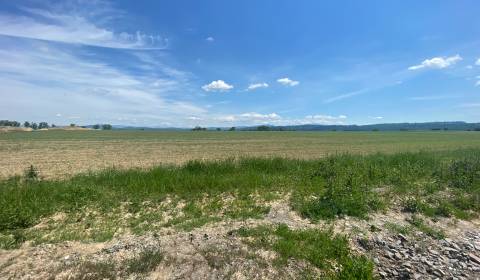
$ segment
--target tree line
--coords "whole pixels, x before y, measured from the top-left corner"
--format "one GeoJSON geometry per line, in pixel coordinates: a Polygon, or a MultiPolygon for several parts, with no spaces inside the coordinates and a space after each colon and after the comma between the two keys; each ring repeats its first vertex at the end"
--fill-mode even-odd
{"type": "MultiPolygon", "coordinates": [[[[52,127],[56,127],[55,123],[50,125],[46,122],[40,122],[37,124],[36,122],[32,122],[26,121],[23,123],[23,127],[27,128],[31,128],[35,130],[38,129],[42,129],[52,127]]],[[[21,127],[22,126],[20,122],[16,121],[4,120],[0,120],[0,126],[19,127],[21,127]]]]}
{"type": "MultiPolygon", "coordinates": [[[[38,122],[40,123],[25,121],[23,124],[23,127],[27,128],[31,128],[34,130],[40,129],[53,128],[58,127],[54,124],[49,125],[47,122],[38,122]]],[[[20,122],[16,121],[4,120],[0,120],[0,126],[19,127],[21,127],[22,125],[20,122]]],[[[91,127],[94,129],[110,130],[112,129],[112,125],[108,124],[96,124],[91,127]]],[[[69,127],[76,127],[76,124],[71,123],[69,127]]]]}

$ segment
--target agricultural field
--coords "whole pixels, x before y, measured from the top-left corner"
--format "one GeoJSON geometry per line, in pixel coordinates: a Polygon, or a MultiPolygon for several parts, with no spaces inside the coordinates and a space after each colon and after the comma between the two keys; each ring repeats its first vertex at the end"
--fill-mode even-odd
{"type": "Polygon", "coordinates": [[[246,157],[278,157],[294,159],[317,159],[329,155],[345,153],[356,154],[391,153],[412,151],[443,151],[464,148],[480,147],[480,133],[476,132],[330,132],[193,132],[118,131],[39,131],[28,133],[22,132],[0,133],[0,177],[22,174],[27,167],[34,164],[43,178],[60,178],[83,172],[99,170],[107,168],[146,168],[161,164],[181,164],[191,160],[213,160],[246,157]]]}
{"type": "Polygon", "coordinates": [[[0,223],[0,279],[259,279],[478,279],[480,270],[480,134],[475,132],[241,132],[46,131],[2,134],[1,138],[0,223]]]}

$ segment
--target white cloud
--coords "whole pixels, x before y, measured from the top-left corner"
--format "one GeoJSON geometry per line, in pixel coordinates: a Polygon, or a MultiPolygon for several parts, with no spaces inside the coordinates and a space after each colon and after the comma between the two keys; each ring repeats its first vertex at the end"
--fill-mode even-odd
{"type": "Polygon", "coordinates": [[[214,38],[210,36],[211,37],[207,37],[206,40],[206,41],[211,42],[213,42],[215,39],[214,38]]]}
{"type": "Polygon", "coordinates": [[[275,113],[263,114],[255,112],[247,112],[247,113],[227,115],[219,116],[214,119],[223,123],[232,123],[234,122],[238,124],[245,125],[268,124],[272,124],[277,123],[282,120],[281,116],[275,113]]]}
{"type": "Polygon", "coordinates": [[[298,120],[295,121],[295,124],[322,124],[326,125],[339,124],[344,124],[344,120],[346,120],[348,116],[342,115],[337,116],[325,115],[318,114],[316,115],[310,115],[306,116],[302,121],[302,119],[298,120]]]}
{"type": "Polygon", "coordinates": [[[194,116],[190,116],[186,119],[194,121],[202,120],[202,118],[194,116]]]}
{"type": "Polygon", "coordinates": [[[264,83],[259,83],[251,84],[248,86],[247,91],[256,90],[254,89],[262,88],[266,88],[270,86],[267,83],[263,82],[264,83]]]}
{"type": "Polygon", "coordinates": [[[457,54],[457,55],[450,57],[436,57],[429,59],[424,60],[421,64],[412,66],[407,69],[411,70],[416,70],[424,68],[443,69],[455,64],[456,63],[462,60],[461,56],[457,54]]]}
{"type": "Polygon", "coordinates": [[[475,65],[480,66],[480,58],[478,58],[475,63],[475,65]]]}
{"type": "Polygon", "coordinates": [[[281,78],[277,80],[277,82],[285,86],[297,86],[299,83],[299,81],[295,81],[290,79],[287,77],[283,78],[281,78]]]}
{"type": "Polygon", "coordinates": [[[331,125],[338,124],[336,125],[344,124],[348,117],[344,115],[335,116],[318,114],[306,116],[299,118],[293,118],[283,117],[274,112],[270,113],[246,112],[247,113],[229,114],[224,115],[220,114],[214,115],[206,114],[201,116],[201,125],[210,126],[244,126],[267,125],[274,125],[278,126],[285,125],[293,125],[316,124],[331,125]]]}
{"type": "MultiPolygon", "coordinates": [[[[93,12],[80,12],[78,7],[70,9],[49,7],[49,9],[30,9],[26,8],[20,9],[25,13],[21,16],[18,15],[0,14],[0,35],[42,40],[73,44],[77,44],[110,48],[129,49],[161,49],[166,47],[167,40],[157,35],[149,35],[138,31],[134,33],[120,32],[115,32],[110,28],[101,26],[95,22],[94,18],[101,18],[103,19],[112,18],[112,11],[108,10],[102,10],[102,14],[92,16],[93,12]]],[[[98,10],[94,3],[83,2],[82,5],[91,5],[91,11],[96,11],[98,10]]]]}
{"type": "Polygon", "coordinates": [[[234,86],[230,85],[222,80],[216,80],[218,81],[213,81],[209,84],[202,86],[202,88],[203,90],[208,92],[211,91],[228,91],[234,88],[232,87],[234,86]]]}
{"type": "Polygon", "coordinates": [[[475,85],[476,86],[480,86],[480,80],[476,82],[475,85]]]}
{"type": "Polygon", "coordinates": [[[369,118],[377,120],[380,120],[384,118],[383,116],[370,116],[369,118]]]}
{"type": "MultiPolygon", "coordinates": [[[[71,115],[80,117],[83,124],[89,124],[99,122],[107,122],[114,123],[122,115],[125,124],[154,125],[176,119],[176,125],[182,125],[180,120],[189,115],[205,113],[205,109],[182,100],[178,98],[172,99],[167,96],[184,88],[180,80],[173,77],[159,79],[156,73],[140,73],[135,75],[116,67],[114,62],[107,64],[97,60],[92,56],[83,56],[76,53],[76,48],[72,49],[61,46],[53,46],[47,42],[31,41],[23,42],[13,38],[4,38],[0,36],[0,83],[2,87],[0,94],[0,112],[9,118],[16,119],[29,119],[35,121],[43,120],[57,123],[65,120],[57,112],[67,112],[71,115]],[[151,85],[156,82],[156,87],[151,85]]],[[[139,61],[133,60],[133,65],[139,61]]],[[[163,72],[160,67],[157,72],[163,72]]]]}
{"type": "Polygon", "coordinates": [[[468,69],[472,69],[474,67],[472,65],[468,65],[464,68],[468,69]]]}
{"type": "Polygon", "coordinates": [[[249,119],[258,119],[263,120],[267,119],[271,120],[280,119],[282,118],[277,114],[275,113],[265,114],[261,114],[253,112],[249,113],[245,113],[240,115],[240,117],[246,118],[249,119]]]}

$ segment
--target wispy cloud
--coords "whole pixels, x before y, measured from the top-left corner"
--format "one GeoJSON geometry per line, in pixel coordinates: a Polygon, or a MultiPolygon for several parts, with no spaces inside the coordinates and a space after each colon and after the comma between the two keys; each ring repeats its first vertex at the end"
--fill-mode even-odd
{"type": "Polygon", "coordinates": [[[218,81],[213,81],[210,83],[206,85],[202,86],[202,88],[203,90],[208,92],[213,91],[220,91],[220,92],[224,91],[228,91],[234,88],[233,87],[233,86],[229,84],[222,80],[216,80],[218,81]]]}
{"type": "Polygon", "coordinates": [[[429,59],[424,60],[421,64],[412,66],[409,67],[408,70],[417,70],[425,68],[441,69],[446,68],[457,63],[457,62],[462,60],[461,56],[457,54],[457,55],[449,57],[436,57],[429,59]]]}
{"type": "MultiPolygon", "coordinates": [[[[167,40],[159,35],[149,35],[137,30],[135,33],[117,32],[107,26],[102,26],[97,22],[87,13],[83,13],[78,9],[63,9],[60,7],[54,8],[49,5],[48,10],[44,9],[38,9],[23,8],[23,15],[0,14],[0,35],[58,42],[72,44],[77,44],[100,47],[126,49],[161,49],[166,48],[167,40]]],[[[87,5],[91,6],[92,10],[97,10],[95,5],[96,1],[90,3],[82,1],[82,5],[87,5]]],[[[95,14],[95,18],[108,18],[113,15],[108,14],[95,14]]],[[[103,12],[108,13],[113,11],[104,8],[103,12]]]]}
{"type": "Polygon", "coordinates": [[[330,103],[338,101],[344,99],[348,98],[365,93],[371,90],[369,88],[365,88],[365,89],[358,90],[343,94],[324,100],[324,103],[330,103]]]}
{"type": "Polygon", "coordinates": [[[425,101],[440,100],[458,98],[459,96],[457,95],[433,95],[429,96],[416,96],[408,98],[409,100],[416,101],[425,101]]]}
{"type": "Polygon", "coordinates": [[[186,114],[205,113],[206,109],[178,99],[172,100],[168,98],[169,94],[182,88],[182,81],[173,77],[166,77],[154,75],[134,74],[103,62],[94,60],[89,56],[80,56],[77,49],[62,48],[56,47],[44,42],[34,41],[24,42],[0,37],[0,72],[0,83],[2,87],[0,98],[5,101],[0,103],[0,111],[7,116],[23,119],[27,114],[38,119],[59,122],[58,114],[66,116],[74,115],[79,117],[79,122],[86,123],[91,123],[99,121],[114,122],[120,118],[126,123],[132,124],[155,125],[186,114]]]}
{"type": "Polygon", "coordinates": [[[475,63],[475,65],[480,66],[480,58],[478,58],[475,63]]]}
{"type": "Polygon", "coordinates": [[[209,42],[213,42],[216,40],[212,37],[210,36],[205,39],[205,40],[209,42]]]}
{"type": "Polygon", "coordinates": [[[269,87],[269,84],[268,84],[264,82],[262,83],[258,83],[250,84],[247,89],[247,91],[250,91],[261,88],[265,88],[269,87]]]}
{"type": "Polygon", "coordinates": [[[299,85],[299,81],[291,80],[290,78],[286,77],[284,78],[277,79],[277,82],[285,86],[295,86],[299,85]]]}

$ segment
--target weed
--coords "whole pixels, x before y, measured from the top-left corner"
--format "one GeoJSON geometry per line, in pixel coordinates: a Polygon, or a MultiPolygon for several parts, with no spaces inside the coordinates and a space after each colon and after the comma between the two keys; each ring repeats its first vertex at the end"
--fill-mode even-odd
{"type": "Polygon", "coordinates": [[[446,234],[442,231],[429,226],[425,222],[422,218],[416,215],[412,215],[411,219],[408,220],[409,224],[410,223],[416,228],[431,237],[435,239],[444,239],[446,234]]]}
{"type": "Polygon", "coordinates": [[[404,226],[389,222],[385,223],[385,228],[394,233],[407,235],[411,234],[412,231],[411,227],[407,226],[404,226]]]}
{"type": "Polygon", "coordinates": [[[316,229],[300,230],[291,230],[285,225],[280,225],[276,228],[260,227],[249,229],[243,228],[238,231],[239,235],[245,237],[254,237],[255,241],[250,243],[250,245],[273,250],[279,254],[278,264],[283,265],[290,259],[305,260],[322,271],[326,277],[334,279],[373,279],[373,263],[365,257],[356,255],[349,249],[348,242],[345,236],[335,235],[332,230],[320,230],[316,229]]]}
{"type": "Polygon", "coordinates": [[[39,179],[39,176],[38,171],[33,165],[29,165],[31,166],[25,170],[24,175],[25,179],[29,181],[34,181],[39,179]]]}
{"type": "Polygon", "coordinates": [[[87,261],[80,264],[77,268],[77,274],[73,275],[73,279],[84,280],[109,279],[117,279],[116,274],[115,265],[112,261],[107,261],[93,262],[87,261]]]}
{"type": "Polygon", "coordinates": [[[142,252],[136,257],[125,262],[126,267],[126,271],[129,275],[133,273],[142,274],[147,273],[155,269],[160,263],[164,257],[163,253],[157,250],[150,249],[142,252]]]}

